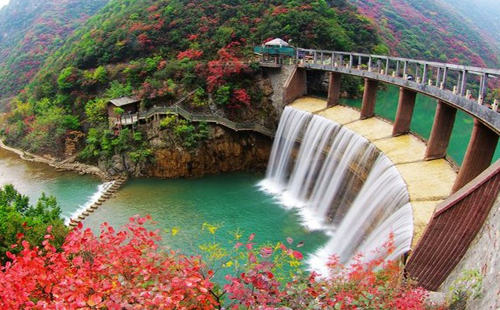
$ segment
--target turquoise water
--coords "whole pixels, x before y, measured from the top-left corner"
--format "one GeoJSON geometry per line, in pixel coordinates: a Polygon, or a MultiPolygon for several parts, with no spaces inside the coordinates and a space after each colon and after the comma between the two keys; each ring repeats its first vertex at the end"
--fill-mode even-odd
{"type": "MultiPolygon", "coordinates": [[[[473,118],[462,111],[458,110],[448,150],[448,154],[459,166],[462,163],[471,135],[473,124],[473,118]]],[[[430,137],[433,122],[436,109],[436,99],[421,94],[417,94],[416,102],[411,124],[411,131],[420,136],[426,140],[430,137]]],[[[399,96],[399,88],[394,86],[389,85],[386,90],[382,90],[378,91],[375,109],[375,114],[380,117],[393,121],[396,115],[399,96]]],[[[344,99],[340,102],[345,105],[357,108],[361,108],[361,99],[344,99]]],[[[500,147],[498,145],[494,158],[495,161],[500,158],[500,147]]]]}
{"type": "MultiPolygon", "coordinates": [[[[200,234],[203,223],[222,226],[217,235],[218,240],[227,246],[233,238],[230,233],[238,229],[247,236],[251,233],[256,233],[255,242],[260,243],[270,243],[283,242],[288,236],[305,243],[302,250],[305,254],[313,252],[327,241],[328,237],[321,232],[307,231],[300,223],[301,219],[294,210],[287,210],[278,205],[274,199],[261,191],[256,185],[265,176],[261,174],[249,173],[232,173],[193,179],[175,179],[171,180],[149,179],[139,179],[131,180],[113,197],[92,215],[84,221],[84,225],[97,232],[101,224],[106,221],[116,227],[123,226],[133,214],[150,215],[158,222],[157,227],[168,230],[175,227],[181,231],[177,236],[166,235],[166,243],[174,249],[185,249],[193,242],[199,243],[211,241],[213,237],[209,233],[200,234]]],[[[11,182],[22,193],[29,196],[33,202],[44,192],[54,195],[58,200],[66,217],[86,203],[97,190],[100,180],[89,176],[82,176],[72,173],[60,173],[45,165],[25,162],[8,152],[0,149],[0,187],[11,182]]],[[[431,130],[436,107],[435,99],[418,94],[411,126],[411,130],[427,140],[431,130]]],[[[472,128],[472,118],[459,110],[452,135],[448,153],[457,163],[461,164],[469,140],[472,128]]],[[[399,88],[389,86],[387,91],[379,91],[375,111],[377,115],[394,121],[399,94],[399,88]]],[[[361,98],[356,100],[343,100],[343,104],[359,108],[361,103],[361,98]]],[[[497,148],[495,159],[500,158],[500,153],[497,148]]]]}
{"type": "MultiPolygon", "coordinates": [[[[84,225],[98,232],[101,224],[106,221],[117,228],[128,222],[129,218],[137,214],[143,216],[150,214],[157,223],[156,228],[171,230],[174,226],[180,230],[176,237],[165,234],[166,243],[172,248],[185,250],[192,243],[198,244],[213,240],[213,236],[201,230],[203,223],[222,226],[216,234],[216,239],[223,245],[230,245],[230,241],[234,239],[230,233],[238,230],[245,234],[246,239],[250,233],[256,233],[255,240],[258,244],[284,242],[288,236],[298,241],[304,241],[304,246],[300,249],[304,254],[311,253],[327,241],[327,236],[320,232],[308,232],[300,223],[300,218],[294,211],[282,209],[271,197],[259,190],[257,184],[265,175],[255,173],[232,173],[193,179],[174,179],[170,180],[152,179],[137,179],[131,180],[107,202],[84,221],[84,225]]],[[[0,149],[0,185],[13,184],[19,192],[30,197],[33,204],[44,191],[56,197],[63,211],[63,215],[67,217],[86,203],[97,190],[101,180],[90,176],[83,176],[69,172],[57,172],[47,165],[27,162],[22,160],[16,155],[0,149]]]]}
{"type": "Polygon", "coordinates": [[[63,216],[68,217],[82,205],[84,205],[97,190],[97,186],[102,182],[97,178],[90,176],[83,176],[69,172],[56,172],[53,168],[43,164],[34,163],[23,161],[16,155],[0,148],[0,188],[7,184],[13,184],[20,193],[29,197],[32,204],[34,205],[43,192],[55,196],[61,207],[63,216]]]}
{"type": "Polygon", "coordinates": [[[237,230],[245,234],[245,239],[252,233],[256,234],[254,239],[257,244],[285,242],[287,237],[292,237],[296,242],[303,241],[304,245],[300,251],[304,253],[311,253],[328,240],[327,236],[319,231],[307,231],[300,223],[300,218],[295,211],[282,208],[274,199],[260,190],[256,185],[265,175],[253,173],[230,173],[193,179],[172,179],[168,180],[152,179],[132,179],[111,199],[91,216],[84,221],[84,226],[98,231],[101,224],[105,221],[116,227],[126,224],[131,216],[138,214],[143,216],[148,214],[158,222],[157,226],[168,231],[178,227],[179,233],[175,236],[165,234],[166,243],[174,249],[186,249],[186,235],[190,242],[201,243],[211,241],[214,237],[206,231],[200,234],[204,223],[221,226],[215,236],[222,245],[230,245],[233,238],[231,233],[237,230]]]}

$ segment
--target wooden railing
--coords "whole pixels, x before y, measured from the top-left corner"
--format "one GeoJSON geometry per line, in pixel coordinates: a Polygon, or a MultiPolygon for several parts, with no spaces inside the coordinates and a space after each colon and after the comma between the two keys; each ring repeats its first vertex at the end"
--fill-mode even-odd
{"type": "Polygon", "coordinates": [[[146,111],[129,115],[125,115],[115,119],[115,125],[125,126],[134,124],[141,120],[145,120],[155,116],[156,115],[178,115],[183,117],[183,118],[192,122],[203,122],[219,124],[235,131],[252,131],[260,133],[269,137],[274,137],[275,131],[255,123],[238,123],[217,115],[202,114],[192,113],[184,109],[179,105],[193,93],[192,91],[191,93],[170,106],[164,106],[160,107],[156,106],[146,111]]]}

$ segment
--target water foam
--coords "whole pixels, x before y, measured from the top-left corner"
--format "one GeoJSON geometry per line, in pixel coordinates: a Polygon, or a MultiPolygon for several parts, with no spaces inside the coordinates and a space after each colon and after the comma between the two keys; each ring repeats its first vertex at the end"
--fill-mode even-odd
{"type": "Polygon", "coordinates": [[[87,201],[83,204],[79,205],[78,209],[73,212],[70,216],[69,218],[65,216],[65,224],[68,225],[71,220],[72,219],[76,218],[86,210],[92,205],[98,201],[101,196],[116,182],[114,181],[110,181],[101,184],[97,186],[97,190],[92,195],[88,197],[87,201]]]}
{"type": "Polygon", "coordinates": [[[395,250],[388,258],[396,258],[409,250],[413,233],[413,224],[412,211],[405,183],[391,161],[364,138],[328,119],[306,112],[286,107],[281,118],[271,154],[265,180],[259,183],[261,189],[273,195],[284,208],[296,208],[302,219],[302,224],[311,230],[323,230],[332,237],[325,246],[309,257],[308,262],[311,268],[321,273],[326,273],[326,263],[332,254],[338,255],[343,263],[348,263],[355,254],[362,251],[367,259],[376,257],[377,250],[387,243],[390,234],[394,235],[395,250]]]}

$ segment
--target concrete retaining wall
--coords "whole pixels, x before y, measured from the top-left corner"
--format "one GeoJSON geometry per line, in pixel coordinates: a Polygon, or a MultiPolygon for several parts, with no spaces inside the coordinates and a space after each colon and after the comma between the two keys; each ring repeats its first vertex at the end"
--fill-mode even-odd
{"type": "Polygon", "coordinates": [[[280,116],[284,108],[285,104],[283,101],[284,86],[286,82],[290,77],[294,71],[295,66],[289,65],[284,65],[280,68],[263,68],[265,76],[270,80],[273,91],[271,98],[278,117],[280,116]]]}
{"type": "Polygon", "coordinates": [[[307,94],[307,75],[305,70],[295,67],[292,73],[289,77],[285,83],[283,87],[284,88],[283,93],[283,103],[286,105],[294,100],[307,94]]]}
{"type": "Polygon", "coordinates": [[[439,290],[448,295],[451,287],[456,287],[458,283],[457,280],[463,277],[463,272],[469,270],[474,270],[479,271],[483,278],[483,282],[481,292],[481,297],[476,299],[470,298],[467,303],[467,309],[476,310],[480,309],[483,310],[489,309],[493,310],[500,309],[500,195],[496,200],[494,205],[485,223],[471,244],[464,257],[442,285],[439,290]]]}
{"type": "MultiPolygon", "coordinates": [[[[496,162],[471,182],[438,205],[424,234],[417,245],[406,266],[407,271],[410,276],[416,278],[419,284],[428,290],[437,290],[450,274],[456,270],[462,270],[458,265],[467,252],[470,246],[477,236],[481,236],[480,231],[485,231],[483,225],[488,217],[498,195],[500,186],[500,162],[496,162]]],[[[476,256],[475,260],[488,264],[487,260],[480,256],[476,256]]]]}

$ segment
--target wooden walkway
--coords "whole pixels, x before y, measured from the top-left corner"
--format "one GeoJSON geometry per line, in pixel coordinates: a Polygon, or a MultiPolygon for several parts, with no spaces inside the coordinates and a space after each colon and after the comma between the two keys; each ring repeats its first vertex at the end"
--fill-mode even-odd
{"type": "Polygon", "coordinates": [[[200,114],[192,113],[183,109],[180,105],[184,100],[194,93],[193,91],[186,96],[175,103],[171,106],[156,107],[156,106],[145,112],[141,112],[128,116],[123,116],[120,118],[113,118],[112,120],[114,125],[129,126],[137,123],[142,120],[147,120],[153,117],[163,115],[174,115],[183,117],[183,118],[192,122],[203,122],[212,123],[224,126],[235,131],[252,131],[257,132],[269,137],[273,138],[275,134],[275,131],[255,123],[242,123],[234,122],[226,118],[216,115],[200,114]]]}

